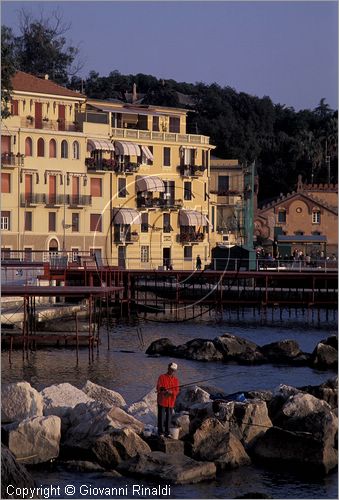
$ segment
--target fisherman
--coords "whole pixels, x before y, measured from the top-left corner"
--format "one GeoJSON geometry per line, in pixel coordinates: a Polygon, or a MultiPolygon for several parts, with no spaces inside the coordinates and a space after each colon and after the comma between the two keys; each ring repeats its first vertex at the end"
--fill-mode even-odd
{"type": "Polygon", "coordinates": [[[202,261],[201,260],[200,255],[197,255],[196,262],[196,270],[201,270],[202,261]]]}
{"type": "Polygon", "coordinates": [[[158,414],[158,435],[163,436],[170,437],[170,423],[177,396],[179,392],[179,381],[175,374],[178,368],[177,364],[172,362],[168,366],[167,373],[159,376],[157,383],[157,392],[158,414]]]}

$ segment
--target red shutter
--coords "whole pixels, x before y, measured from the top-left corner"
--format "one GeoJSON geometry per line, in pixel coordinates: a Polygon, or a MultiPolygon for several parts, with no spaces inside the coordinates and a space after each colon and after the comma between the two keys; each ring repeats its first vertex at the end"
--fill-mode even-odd
{"type": "Polygon", "coordinates": [[[94,231],[101,232],[102,230],[102,222],[101,215],[99,214],[90,214],[90,231],[94,231]]]}
{"type": "Polygon", "coordinates": [[[19,104],[18,100],[12,100],[11,105],[11,114],[13,115],[17,115],[19,114],[18,109],[18,104],[19,104]]]}
{"type": "Polygon", "coordinates": [[[11,136],[7,135],[2,135],[1,138],[1,153],[4,154],[8,153],[7,154],[11,152],[11,136]]]}
{"type": "Polygon", "coordinates": [[[32,191],[33,182],[32,175],[30,174],[25,174],[25,200],[30,201],[31,201],[32,191]]]}
{"type": "Polygon", "coordinates": [[[35,102],[35,128],[37,128],[41,129],[42,127],[42,103],[35,102]]]}
{"type": "Polygon", "coordinates": [[[65,106],[59,104],[58,107],[58,130],[60,131],[64,131],[65,129],[65,106]]]}
{"type": "Polygon", "coordinates": [[[56,201],[56,176],[49,175],[49,202],[50,204],[54,204],[56,201]]]}
{"type": "Polygon", "coordinates": [[[101,178],[91,178],[90,188],[91,196],[96,197],[101,197],[102,195],[102,182],[101,178]]]}
{"type": "Polygon", "coordinates": [[[44,140],[45,139],[40,138],[38,139],[37,148],[37,156],[39,157],[43,157],[45,155],[44,150],[44,145],[45,147],[44,140]]]}
{"type": "Polygon", "coordinates": [[[56,158],[56,141],[53,139],[51,139],[49,143],[49,157],[52,158],[56,158]]]}
{"type": "Polygon", "coordinates": [[[25,141],[25,155],[28,156],[32,156],[32,139],[29,137],[27,137],[25,141]]]}
{"type": "Polygon", "coordinates": [[[10,174],[8,173],[1,173],[1,193],[10,193],[10,174]]]}

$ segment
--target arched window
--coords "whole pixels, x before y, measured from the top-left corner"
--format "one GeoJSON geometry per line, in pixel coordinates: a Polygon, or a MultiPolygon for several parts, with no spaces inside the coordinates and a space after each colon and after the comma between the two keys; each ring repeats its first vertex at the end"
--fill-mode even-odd
{"type": "Polygon", "coordinates": [[[56,141],[53,139],[51,139],[49,143],[49,157],[52,158],[56,158],[56,141]]]}
{"type": "Polygon", "coordinates": [[[61,143],[61,158],[68,158],[68,144],[66,140],[63,140],[61,143]]]}
{"type": "Polygon", "coordinates": [[[280,209],[278,212],[278,223],[286,223],[286,210],[284,209],[280,209]]]}
{"type": "Polygon", "coordinates": [[[44,140],[43,138],[39,138],[37,144],[37,156],[40,157],[46,156],[45,155],[44,147],[45,145],[44,140]]]}
{"type": "Polygon", "coordinates": [[[74,141],[73,144],[73,159],[79,159],[80,157],[80,149],[78,141],[74,141]]]}
{"type": "Polygon", "coordinates": [[[27,137],[25,141],[25,156],[32,156],[33,154],[33,148],[32,141],[31,137],[27,137]]]}
{"type": "Polygon", "coordinates": [[[312,214],[312,223],[315,224],[320,224],[321,220],[321,213],[319,209],[313,209],[312,214]]]}

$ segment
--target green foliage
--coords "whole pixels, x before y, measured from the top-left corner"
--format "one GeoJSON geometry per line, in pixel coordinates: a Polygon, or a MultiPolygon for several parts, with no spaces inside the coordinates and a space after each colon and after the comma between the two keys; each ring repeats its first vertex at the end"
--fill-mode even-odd
{"type": "Polygon", "coordinates": [[[12,88],[11,79],[14,74],[16,69],[14,65],[14,37],[11,29],[6,27],[7,26],[2,26],[1,35],[1,91],[2,113],[2,118],[7,118],[10,114],[10,101],[12,88]]]}

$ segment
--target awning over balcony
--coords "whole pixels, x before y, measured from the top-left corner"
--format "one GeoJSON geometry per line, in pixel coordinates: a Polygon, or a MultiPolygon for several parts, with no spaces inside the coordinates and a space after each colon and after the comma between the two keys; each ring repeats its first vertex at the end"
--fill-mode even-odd
{"type": "Polygon", "coordinates": [[[114,151],[114,147],[112,143],[111,142],[107,140],[89,139],[87,143],[87,148],[90,152],[94,150],[110,151],[114,151]]]}
{"type": "Polygon", "coordinates": [[[140,156],[141,154],[140,148],[137,144],[133,143],[119,141],[115,141],[115,148],[116,154],[120,155],[135,156],[140,156]]]}
{"type": "Polygon", "coordinates": [[[139,191],[146,191],[165,192],[165,186],[163,181],[161,178],[154,176],[139,176],[136,180],[136,190],[139,191]]]}
{"type": "Polygon", "coordinates": [[[191,210],[180,210],[179,213],[179,221],[180,225],[185,226],[208,226],[209,224],[207,217],[203,214],[197,211],[191,210]]]}
{"type": "Polygon", "coordinates": [[[134,209],[124,208],[113,208],[113,221],[112,219],[113,224],[125,224],[129,225],[134,224],[141,224],[141,213],[134,209]]]}
{"type": "Polygon", "coordinates": [[[153,162],[153,155],[149,148],[146,146],[141,146],[142,151],[144,155],[145,155],[147,159],[153,162]]]}

